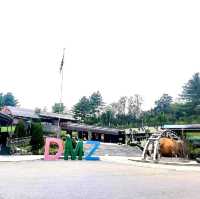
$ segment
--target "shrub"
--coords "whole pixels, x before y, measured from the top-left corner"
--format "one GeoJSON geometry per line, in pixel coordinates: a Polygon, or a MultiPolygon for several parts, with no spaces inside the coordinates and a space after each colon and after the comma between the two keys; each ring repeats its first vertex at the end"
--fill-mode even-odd
{"type": "Polygon", "coordinates": [[[20,138],[21,137],[25,137],[26,135],[26,129],[24,121],[22,120],[23,119],[19,120],[18,124],[16,126],[14,133],[15,136],[20,138]]]}
{"type": "Polygon", "coordinates": [[[65,131],[61,131],[60,136],[62,140],[65,140],[66,139],[66,135],[67,135],[65,131]]]}
{"type": "Polygon", "coordinates": [[[39,153],[39,149],[41,149],[44,145],[43,131],[41,123],[32,123],[31,128],[31,142],[30,140],[31,149],[33,153],[33,154],[37,154],[39,153]]]}
{"type": "Polygon", "coordinates": [[[200,139],[197,137],[191,137],[193,138],[189,138],[187,141],[188,154],[190,159],[197,159],[195,158],[200,157],[200,139]]]}

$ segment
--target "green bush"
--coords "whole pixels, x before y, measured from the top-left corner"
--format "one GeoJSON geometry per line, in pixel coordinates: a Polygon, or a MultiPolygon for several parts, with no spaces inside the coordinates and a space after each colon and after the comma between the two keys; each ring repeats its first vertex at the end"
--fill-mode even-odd
{"type": "Polygon", "coordinates": [[[31,139],[30,143],[32,152],[34,153],[32,154],[38,154],[40,149],[44,146],[43,130],[41,123],[32,123],[31,128],[31,139]]]}
{"type": "Polygon", "coordinates": [[[49,154],[51,155],[55,155],[58,151],[58,145],[54,144],[51,144],[50,147],[49,154]]]}
{"type": "Polygon", "coordinates": [[[19,120],[18,124],[16,126],[14,133],[15,137],[21,138],[19,137],[25,137],[26,135],[26,129],[25,124],[23,120],[19,120]]]}
{"type": "Polygon", "coordinates": [[[65,131],[61,131],[60,136],[61,139],[63,140],[67,139],[66,138],[67,133],[65,131]]]}
{"type": "Polygon", "coordinates": [[[189,158],[192,159],[196,159],[194,158],[200,157],[200,137],[198,133],[190,133],[192,132],[188,133],[187,132],[186,137],[187,145],[189,158]]]}

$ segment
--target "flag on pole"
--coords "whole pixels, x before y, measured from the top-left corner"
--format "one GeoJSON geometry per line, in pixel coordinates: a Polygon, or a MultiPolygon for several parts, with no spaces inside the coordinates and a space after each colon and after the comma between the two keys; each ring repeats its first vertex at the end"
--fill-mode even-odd
{"type": "Polygon", "coordinates": [[[61,61],[60,70],[59,68],[61,74],[61,71],[62,73],[64,63],[64,59],[65,47],[63,50],[63,56],[61,61]]]}

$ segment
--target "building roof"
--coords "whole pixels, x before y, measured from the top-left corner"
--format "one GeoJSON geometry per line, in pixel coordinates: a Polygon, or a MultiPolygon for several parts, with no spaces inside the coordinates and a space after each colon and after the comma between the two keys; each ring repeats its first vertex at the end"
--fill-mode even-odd
{"type": "Polygon", "coordinates": [[[76,121],[76,119],[72,116],[74,115],[69,113],[67,114],[60,114],[56,113],[42,112],[43,113],[39,113],[39,116],[42,118],[49,118],[58,119],[65,120],[76,121]]]}
{"type": "Polygon", "coordinates": [[[124,130],[118,129],[113,128],[101,127],[90,125],[82,124],[72,123],[68,123],[63,125],[61,123],[61,127],[63,127],[67,129],[67,130],[78,131],[90,131],[94,133],[100,133],[109,134],[118,135],[120,133],[124,133],[124,130]]]}
{"type": "Polygon", "coordinates": [[[0,125],[2,125],[2,126],[11,124],[13,120],[10,116],[1,112],[0,113],[0,125]]]}
{"type": "Polygon", "coordinates": [[[185,125],[165,125],[164,124],[163,129],[169,129],[180,130],[184,129],[182,130],[200,130],[200,124],[189,124],[185,125]]]}
{"type": "Polygon", "coordinates": [[[2,110],[2,112],[11,116],[16,117],[28,118],[35,119],[59,119],[69,121],[76,121],[76,119],[72,116],[74,115],[67,113],[69,114],[61,114],[45,112],[37,113],[34,110],[22,108],[9,106],[5,106],[2,110]]]}
{"type": "Polygon", "coordinates": [[[39,117],[33,110],[29,109],[22,108],[9,106],[5,106],[2,110],[2,112],[12,116],[15,117],[22,117],[26,118],[39,119],[39,117]]]}

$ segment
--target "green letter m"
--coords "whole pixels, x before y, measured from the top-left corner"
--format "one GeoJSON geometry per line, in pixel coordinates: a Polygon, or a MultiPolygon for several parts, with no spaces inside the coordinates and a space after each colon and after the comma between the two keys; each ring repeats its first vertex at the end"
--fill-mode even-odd
{"type": "Polygon", "coordinates": [[[71,160],[76,160],[76,159],[78,155],[78,160],[82,160],[83,154],[83,143],[82,141],[78,141],[74,150],[72,142],[72,140],[70,136],[67,136],[66,139],[65,143],[64,156],[64,160],[68,160],[68,157],[71,156],[71,160]]]}

